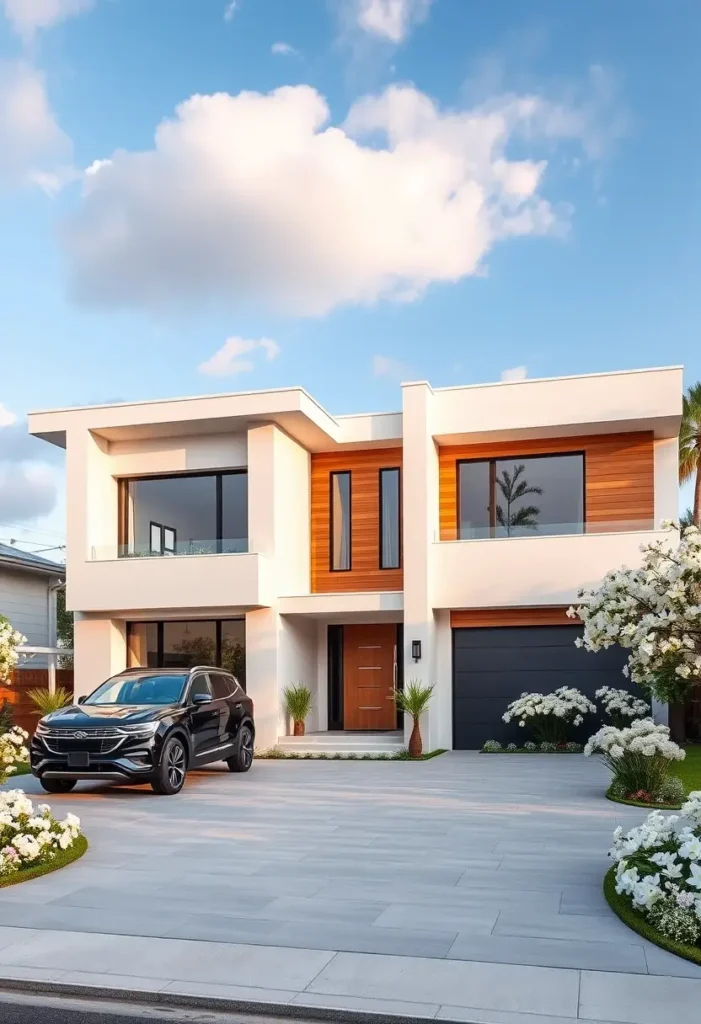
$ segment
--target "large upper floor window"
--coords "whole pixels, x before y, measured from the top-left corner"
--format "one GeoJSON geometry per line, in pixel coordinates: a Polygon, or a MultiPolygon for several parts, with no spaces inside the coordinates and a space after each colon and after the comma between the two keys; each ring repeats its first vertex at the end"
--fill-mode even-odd
{"type": "Polygon", "coordinates": [[[458,539],[574,534],[584,532],[584,456],[581,452],[554,455],[513,457],[499,459],[458,462],[458,539]]]}
{"type": "Polygon", "coordinates": [[[400,567],[400,470],[396,468],[380,469],[379,488],[380,514],[380,569],[396,569],[400,567]]]}
{"type": "Polygon", "coordinates": [[[330,570],[335,571],[346,571],[351,569],[351,475],[349,471],[330,473],[330,510],[331,514],[330,533],[330,570]]]}
{"type": "Polygon", "coordinates": [[[245,621],[241,619],[224,620],[201,620],[129,622],[127,626],[127,649],[128,667],[188,669],[197,665],[218,666],[235,675],[245,688],[246,667],[245,662],[245,621]]]}
{"type": "Polygon", "coordinates": [[[120,556],[204,554],[245,552],[248,548],[247,471],[124,479],[120,481],[120,556]]]}

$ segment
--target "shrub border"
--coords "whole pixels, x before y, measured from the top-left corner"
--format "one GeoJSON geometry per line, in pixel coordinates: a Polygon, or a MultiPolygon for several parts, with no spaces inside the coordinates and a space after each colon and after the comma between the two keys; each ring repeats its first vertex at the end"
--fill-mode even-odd
{"type": "Polygon", "coordinates": [[[663,810],[672,811],[681,809],[681,804],[672,805],[672,804],[655,803],[641,802],[617,797],[611,794],[611,786],[604,794],[609,801],[624,805],[636,807],[651,810],[663,810]]]}
{"type": "Polygon", "coordinates": [[[547,755],[556,754],[583,755],[583,747],[579,750],[574,751],[561,749],[549,751],[543,751],[539,749],[533,750],[527,750],[523,748],[519,748],[516,750],[508,750],[504,748],[500,750],[489,750],[479,749],[479,753],[499,755],[504,754],[514,755],[519,754],[524,754],[528,755],[541,754],[547,755]]]}
{"type": "Polygon", "coordinates": [[[362,754],[323,754],[284,752],[278,752],[271,754],[270,750],[254,754],[254,760],[302,760],[325,761],[367,761],[394,762],[406,762],[427,761],[447,752],[447,749],[440,748],[424,754],[416,758],[410,757],[408,753],[383,755],[373,754],[366,755],[362,754]]]}
{"type": "Polygon", "coordinates": [[[88,841],[84,835],[80,835],[72,846],[65,850],[59,850],[55,857],[49,861],[39,865],[27,867],[0,879],[0,889],[25,882],[63,868],[82,857],[88,849],[88,841]]]}
{"type": "Polygon", "coordinates": [[[614,865],[609,869],[604,878],[603,887],[604,895],[610,908],[629,928],[657,946],[671,953],[694,963],[701,965],[701,947],[680,943],[663,935],[654,928],[641,913],[635,910],[626,899],[615,891],[615,875],[616,869],[614,865]]]}

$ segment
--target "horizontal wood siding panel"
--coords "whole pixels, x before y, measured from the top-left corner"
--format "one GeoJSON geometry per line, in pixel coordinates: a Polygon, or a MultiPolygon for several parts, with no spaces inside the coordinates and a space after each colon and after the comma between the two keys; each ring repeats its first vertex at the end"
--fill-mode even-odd
{"type": "Polygon", "coordinates": [[[451,628],[470,628],[508,626],[536,626],[573,625],[579,621],[567,617],[565,607],[533,607],[529,608],[502,608],[457,610],[451,611],[451,628]]]}
{"type": "Polygon", "coordinates": [[[646,521],[652,526],[654,522],[654,452],[652,431],[608,435],[591,435],[569,438],[442,446],[439,450],[440,531],[442,540],[456,539],[457,525],[457,462],[464,459],[496,458],[583,451],[585,455],[585,488],[586,520],[589,525],[646,521]]]}
{"type": "MultiPolygon", "coordinates": [[[[35,706],[28,697],[28,691],[35,688],[48,689],[48,669],[18,669],[13,672],[10,684],[0,684],[0,706],[5,701],[12,705],[14,723],[32,734],[40,717],[37,712],[35,706]]],[[[71,695],[74,690],[74,674],[73,669],[56,669],[56,686],[68,690],[71,695]]]]}
{"type": "Polygon", "coordinates": [[[311,590],[316,593],[328,593],[374,591],[398,591],[403,589],[403,569],[383,570],[379,569],[379,470],[387,468],[402,468],[402,448],[378,449],[311,454],[311,590]],[[351,567],[350,571],[332,572],[329,567],[330,529],[330,473],[344,471],[351,472],[351,567]]]}

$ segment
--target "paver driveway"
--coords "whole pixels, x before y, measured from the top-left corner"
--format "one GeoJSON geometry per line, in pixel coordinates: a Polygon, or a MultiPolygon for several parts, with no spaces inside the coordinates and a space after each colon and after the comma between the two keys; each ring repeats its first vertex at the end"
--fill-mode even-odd
{"type": "MultiPolygon", "coordinates": [[[[695,980],[676,981],[675,999],[688,998],[692,1021],[701,995],[701,970],[638,939],[610,913],[600,892],[612,828],[639,822],[642,812],[603,800],[607,773],[595,763],[573,755],[504,756],[454,752],[423,763],[259,761],[245,777],[214,769],[191,775],[180,797],[155,797],[149,789],[82,789],[50,800],[58,814],[70,809],[81,816],[92,846],[87,857],[67,869],[0,894],[0,975],[38,969],[50,977],[135,976],[155,988],[174,982],[276,991],[279,999],[391,1008],[400,990],[407,1005],[430,1015],[459,1016],[455,1007],[549,1015],[544,1019],[570,1018],[657,1022],[648,1009],[675,977],[695,980]],[[228,952],[244,949],[247,958],[233,961],[228,952]]],[[[41,792],[33,779],[18,780],[28,792],[41,792]]]]}

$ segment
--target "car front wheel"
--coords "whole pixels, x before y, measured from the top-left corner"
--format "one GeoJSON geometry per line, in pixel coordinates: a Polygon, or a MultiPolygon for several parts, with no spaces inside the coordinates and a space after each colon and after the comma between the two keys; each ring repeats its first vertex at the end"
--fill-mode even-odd
{"type": "Polygon", "coordinates": [[[46,792],[54,794],[67,793],[72,791],[76,784],[76,780],[72,779],[50,778],[40,778],[40,784],[46,792]]]}
{"type": "Polygon", "coordinates": [[[166,741],[162,751],[160,762],[151,783],[153,791],[160,795],[175,795],[182,789],[185,781],[187,766],[187,752],[183,742],[180,737],[176,736],[166,741]]]}
{"type": "Polygon", "coordinates": [[[230,771],[238,773],[247,772],[250,768],[253,762],[253,733],[249,725],[241,725],[236,742],[236,747],[234,755],[226,761],[230,771]]]}

